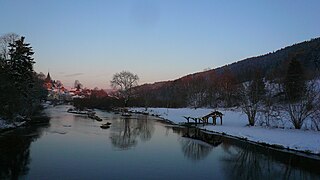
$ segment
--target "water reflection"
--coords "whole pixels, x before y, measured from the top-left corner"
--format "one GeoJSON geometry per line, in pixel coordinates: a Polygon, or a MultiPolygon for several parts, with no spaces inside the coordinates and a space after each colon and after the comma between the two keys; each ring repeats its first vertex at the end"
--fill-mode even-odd
{"type": "Polygon", "coordinates": [[[179,140],[184,156],[191,160],[195,161],[202,160],[208,157],[211,151],[216,148],[220,148],[225,155],[220,158],[223,166],[224,173],[228,179],[319,179],[320,175],[319,166],[320,168],[320,161],[315,159],[298,156],[298,155],[268,148],[258,145],[256,145],[215,134],[209,134],[195,128],[167,127],[172,128],[173,132],[180,134],[182,136],[179,140]]]}
{"type": "Polygon", "coordinates": [[[138,141],[137,137],[140,137],[140,140],[144,142],[148,141],[151,139],[154,132],[154,121],[150,120],[148,120],[148,116],[138,116],[139,120],[135,119],[125,118],[121,118],[114,122],[112,125],[110,137],[112,145],[116,148],[122,150],[126,150],[131,148],[137,145],[138,141]]]}
{"type": "Polygon", "coordinates": [[[222,159],[224,163],[225,168],[223,168],[230,179],[297,179],[319,179],[320,172],[316,169],[320,167],[314,165],[318,164],[319,166],[319,161],[313,159],[305,158],[296,155],[273,150],[265,148],[260,146],[248,144],[249,143],[233,142],[233,148],[228,151],[228,156],[222,159]]]}
{"type": "Polygon", "coordinates": [[[140,116],[138,121],[137,122],[137,127],[139,131],[139,136],[141,140],[145,142],[150,140],[151,139],[154,132],[154,121],[148,119],[148,116],[140,116]]]}
{"type": "Polygon", "coordinates": [[[114,130],[110,135],[111,141],[113,146],[122,150],[128,149],[131,147],[135,146],[137,143],[135,135],[132,127],[130,127],[131,121],[128,119],[122,119],[124,120],[120,120],[120,122],[113,125],[117,126],[118,127],[111,129],[114,130]]]}
{"type": "Polygon", "coordinates": [[[202,142],[202,143],[192,139],[188,138],[183,138],[183,137],[179,139],[182,149],[183,152],[185,156],[186,157],[190,159],[195,161],[197,160],[201,160],[207,157],[208,155],[211,151],[213,147],[210,145],[202,142]]]}
{"type": "Polygon", "coordinates": [[[0,138],[0,179],[18,179],[19,177],[27,174],[29,170],[28,166],[30,162],[30,144],[42,135],[43,129],[48,127],[50,125],[42,125],[41,127],[29,128],[18,129],[13,132],[9,132],[1,135],[0,138]]]}
{"type": "Polygon", "coordinates": [[[154,178],[169,179],[261,179],[319,179],[320,175],[319,169],[320,161],[302,157],[274,150],[218,135],[205,133],[198,129],[172,126],[156,121],[152,117],[142,116],[134,116],[130,119],[109,113],[100,112],[100,116],[112,123],[111,128],[106,130],[100,129],[100,122],[66,113],[66,108],[58,106],[50,109],[51,127],[45,130],[46,134],[41,136],[44,127],[22,129],[0,136],[0,179],[16,179],[20,178],[31,179],[57,179],[61,177],[65,179],[104,179],[108,178],[113,179],[150,179],[154,178]],[[41,138],[37,142],[31,145],[37,138],[41,138]],[[66,132],[61,135],[56,133],[66,132]],[[139,146],[143,148],[133,148],[139,146]]]}
{"type": "Polygon", "coordinates": [[[196,161],[204,159],[209,155],[213,148],[218,146],[222,143],[221,139],[222,138],[218,136],[214,136],[210,134],[204,133],[200,130],[199,129],[186,127],[187,128],[176,127],[172,127],[174,132],[175,132],[182,135],[182,136],[179,140],[184,156],[191,160],[196,161]]]}

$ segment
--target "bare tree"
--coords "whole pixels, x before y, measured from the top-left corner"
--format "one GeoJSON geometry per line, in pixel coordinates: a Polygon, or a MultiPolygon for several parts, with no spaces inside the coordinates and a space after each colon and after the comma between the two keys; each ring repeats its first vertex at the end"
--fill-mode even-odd
{"type": "Polygon", "coordinates": [[[266,91],[263,105],[261,111],[260,109],[261,115],[259,121],[260,125],[264,125],[268,126],[273,125],[275,124],[271,122],[274,122],[280,120],[281,115],[280,108],[281,110],[281,106],[277,103],[279,100],[280,99],[276,96],[279,91],[278,84],[275,83],[270,81],[271,82],[266,83],[266,91]]]}
{"type": "Polygon", "coordinates": [[[318,106],[317,104],[315,112],[311,117],[312,123],[312,128],[315,130],[320,131],[320,101],[318,98],[318,104],[317,102],[318,106]]]}
{"type": "Polygon", "coordinates": [[[219,94],[220,97],[224,102],[227,107],[230,107],[234,105],[235,103],[235,97],[237,93],[236,91],[237,87],[236,85],[237,79],[228,67],[223,72],[219,77],[219,82],[218,80],[217,86],[218,86],[220,91],[219,94]]]}
{"type": "Polygon", "coordinates": [[[319,94],[317,90],[317,83],[314,81],[307,81],[303,68],[300,62],[298,61],[296,55],[290,62],[288,68],[286,76],[283,82],[283,91],[285,95],[286,101],[285,106],[284,104],[284,109],[287,113],[291,122],[296,129],[300,129],[303,125],[305,120],[312,117],[316,113],[319,94]]]}
{"type": "Polygon", "coordinates": [[[313,81],[312,81],[308,83],[303,96],[299,98],[299,100],[287,102],[284,106],[284,109],[287,113],[288,118],[293,125],[296,129],[301,129],[302,125],[304,124],[305,120],[309,118],[314,118],[312,119],[316,120],[318,111],[319,105],[318,106],[320,96],[317,90],[317,84],[313,81]]]}
{"type": "MultiPolygon", "coordinates": [[[[314,81],[312,81],[308,83],[305,91],[305,95],[298,100],[299,101],[291,102],[287,103],[285,107],[286,113],[287,111],[290,118],[289,118],[291,122],[296,129],[300,129],[302,126],[305,120],[309,118],[312,118],[314,122],[317,122],[319,117],[318,118],[319,108],[319,101],[320,97],[318,89],[319,89],[317,83],[314,81]]],[[[314,124],[318,126],[320,125],[318,124],[314,124]]]]}
{"type": "Polygon", "coordinates": [[[265,84],[262,78],[259,74],[260,73],[256,73],[255,79],[253,81],[244,83],[243,82],[242,86],[239,91],[239,100],[240,98],[239,104],[243,112],[247,115],[250,127],[251,126],[255,124],[257,112],[261,109],[262,105],[262,103],[264,100],[266,91],[265,90],[265,84]]]}
{"type": "Polygon", "coordinates": [[[14,33],[6,33],[8,34],[3,34],[5,35],[0,36],[0,57],[4,59],[8,59],[9,57],[9,44],[13,44],[14,42],[20,38],[20,36],[14,33]]]}
{"type": "Polygon", "coordinates": [[[45,74],[41,72],[38,74],[37,75],[38,79],[43,80],[43,82],[46,78],[45,74]]]}
{"type": "Polygon", "coordinates": [[[74,89],[75,87],[78,91],[83,88],[83,86],[80,82],[79,80],[75,80],[74,85],[74,89]]]}
{"type": "Polygon", "coordinates": [[[119,88],[120,95],[121,94],[124,98],[125,102],[125,106],[127,106],[129,100],[132,94],[132,88],[138,85],[139,78],[138,75],[132,73],[128,71],[122,71],[122,72],[114,74],[111,82],[111,86],[114,88],[119,88]]]}

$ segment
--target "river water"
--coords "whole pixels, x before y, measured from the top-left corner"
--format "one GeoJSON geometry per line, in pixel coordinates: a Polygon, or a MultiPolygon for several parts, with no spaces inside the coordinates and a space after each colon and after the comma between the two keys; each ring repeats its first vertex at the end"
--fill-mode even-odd
{"type": "Polygon", "coordinates": [[[116,114],[100,111],[96,114],[104,120],[100,122],[90,119],[85,116],[72,114],[65,112],[71,106],[63,105],[49,108],[45,110],[50,118],[50,124],[29,128],[21,128],[0,135],[0,179],[137,179],[320,179],[320,161],[283,152],[216,135],[207,134],[195,129],[182,128],[169,125],[152,117],[143,115],[135,115],[127,119],[116,114]],[[111,129],[101,129],[100,125],[107,122],[112,122],[111,129]]]}

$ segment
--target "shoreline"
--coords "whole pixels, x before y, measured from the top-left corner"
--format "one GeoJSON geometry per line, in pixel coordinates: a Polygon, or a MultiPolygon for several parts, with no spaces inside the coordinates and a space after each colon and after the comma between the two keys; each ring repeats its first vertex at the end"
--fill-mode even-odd
{"type": "MultiPolygon", "coordinates": [[[[308,149],[298,148],[295,149],[285,145],[286,144],[268,142],[263,140],[256,140],[245,136],[241,136],[230,133],[224,132],[222,129],[226,128],[222,125],[223,126],[217,125],[219,126],[207,125],[199,125],[197,126],[191,126],[192,128],[196,128],[207,134],[214,134],[241,141],[259,146],[260,146],[287,153],[289,153],[301,156],[318,160],[320,160],[320,152],[317,153],[308,149]],[[220,131],[214,129],[215,127],[220,128],[220,131]]],[[[134,109],[130,108],[130,113],[146,115],[156,117],[160,119],[160,120],[173,126],[178,126],[183,127],[184,122],[179,122],[172,120],[173,119],[163,117],[163,115],[160,115],[154,112],[152,113],[146,113],[146,111],[137,111],[137,109],[133,110],[134,109]]],[[[279,129],[281,128],[268,129],[261,126],[262,127],[240,127],[240,128],[248,130],[268,131],[268,133],[271,133],[280,130],[284,132],[291,131],[293,130],[289,129],[279,129]]],[[[0,129],[0,135],[4,133],[9,132],[14,130],[29,125],[26,123],[20,123],[14,127],[4,128],[5,129],[0,129]]],[[[297,132],[303,133],[303,130],[294,130],[297,132]]],[[[320,134],[318,131],[317,133],[320,138],[320,134]]],[[[166,116],[170,118],[170,115],[166,116]]],[[[154,108],[152,109],[156,109],[158,108],[154,108]]]]}
{"type": "MultiPolygon", "coordinates": [[[[258,139],[253,138],[248,135],[244,133],[242,136],[238,135],[234,135],[237,133],[229,133],[224,131],[228,131],[228,126],[224,129],[224,125],[215,125],[217,126],[209,125],[205,125],[200,127],[198,126],[191,126],[197,128],[204,132],[204,133],[213,134],[219,135],[256,145],[287,153],[295,154],[301,156],[318,160],[320,160],[320,145],[318,147],[316,150],[311,146],[315,146],[310,144],[310,147],[299,147],[295,148],[291,147],[286,144],[268,142],[267,140],[260,139],[257,137],[258,139]],[[215,130],[215,127],[218,127],[217,130],[215,130]]],[[[249,126],[242,127],[238,127],[234,126],[233,129],[238,129],[236,128],[243,129],[248,131],[266,131],[269,133],[275,132],[279,134],[283,133],[284,134],[296,134],[294,135],[304,134],[304,135],[309,133],[309,131],[299,130],[286,129],[276,128],[271,128],[269,129],[262,126],[258,126],[248,127],[249,126]],[[284,131],[279,133],[279,130],[284,131]]],[[[169,110],[165,113],[160,114],[155,112],[156,110],[165,109],[163,108],[150,108],[148,115],[160,118],[163,121],[173,125],[181,126],[184,122],[179,119],[177,121],[177,114],[170,114],[169,110]],[[170,117],[174,117],[171,120],[170,117]]],[[[130,113],[143,114],[147,115],[147,111],[143,110],[145,108],[130,108],[130,113]]],[[[313,133],[320,137],[320,133],[311,131],[313,133]]],[[[181,111],[186,111],[184,110],[188,108],[181,108],[180,112],[181,111]]],[[[170,109],[173,111],[177,111],[177,109],[170,109]]],[[[194,111],[193,109],[189,108],[190,110],[194,111]]],[[[274,138],[273,136],[270,141],[274,138]]],[[[320,143],[320,138],[318,143],[320,143]]]]}
{"type": "Polygon", "coordinates": [[[243,142],[248,143],[259,146],[267,148],[274,150],[292,154],[305,157],[306,158],[310,158],[315,159],[320,161],[320,154],[317,154],[309,152],[293,149],[287,148],[281,145],[264,143],[265,142],[259,142],[246,139],[248,138],[237,137],[239,136],[234,136],[224,133],[213,131],[208,130],[199,128],[200,127],[194,127],[199,129],[203,132],[209,134],[213,134],[222,136],[236,140],[239,140],[243,142]]]}

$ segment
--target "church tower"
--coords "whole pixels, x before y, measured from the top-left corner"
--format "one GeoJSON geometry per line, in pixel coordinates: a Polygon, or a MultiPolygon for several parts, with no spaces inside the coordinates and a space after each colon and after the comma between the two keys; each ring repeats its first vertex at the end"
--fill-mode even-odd
{"type": "Polygon", "coordinates": [[[45,80],[45,83],[51,83],[52,81],[49,71],[45,80]]]}
{"type": "Polygon", "coordinates": [[[49,71],[47,75],[47,76],[44,82],[44,86],[48,89],[46,90],[52,89],[53,85],[53,81],[52,80],[49,71]]]}

